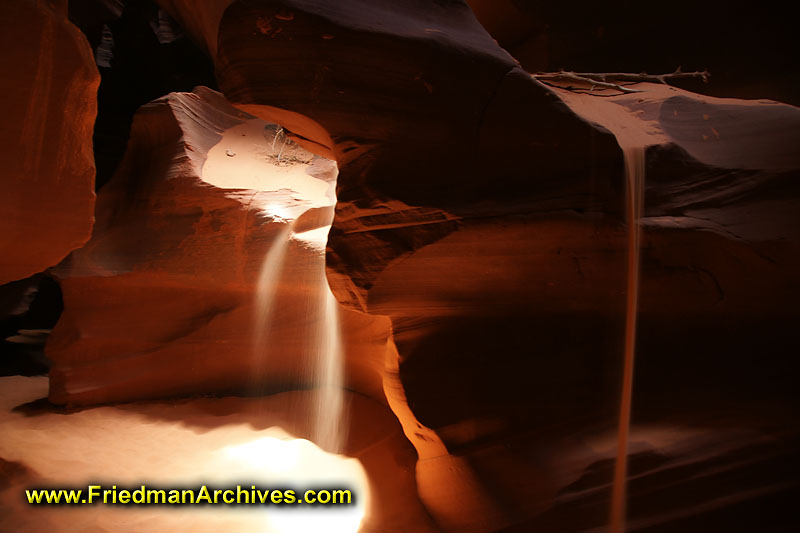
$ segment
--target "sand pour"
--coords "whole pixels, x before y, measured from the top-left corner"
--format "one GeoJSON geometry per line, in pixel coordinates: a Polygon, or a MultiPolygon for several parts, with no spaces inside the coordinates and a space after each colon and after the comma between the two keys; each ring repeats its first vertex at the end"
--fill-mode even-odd
{"type": "Polygon", "coordinates": [[[319,305],[320,317],[315,321],[314,348],[314,360],[316,364],[313,377],[316,393],[314,420],[314,440],[321,448],[335,452],[339,452],[344,435],[342,429],[344,377],[343,372],[343,351],[338,307],[338,303],[328,286],[323,272],[319,305]]]}
{"type": "Polygon", "coordinates": [[[270,326],[274,312],[274,304],[280,276],[283,270],[292,224],[285,224],[279,231],[262,264],[255,293],[253,333],[253,347],[254,355],[253,362],[256,375],[260,375],[263,364],[263,357],[266,352],[270,326]]]}
{"type": "Polygon", "coordinates": [[[219,187],[257,191],[252,200],[275,229],[261,264],[253,296],[253,309],[251,329],[253,391],[259,394],[261,383],[270,383],[271,357],[279,357],[283,341],[297,342],[302,350],[297,356],[299,387],[313,389],[316,399],[307,415],[314,428],[312,439],[322,448],[335,453],[341,448],[343,400],[343,355],[338,304],[328,285],[325,268],[325,248],[335,205],[336,167],[332,162],[321,160],[288,140],[280,127],[267,125],[259,120],[250,120],[223,133],[223,140],[211,150],[203,170],[205,179],[219,187]],[[303,223],[299,228],[297,220],[310,210],[322,213],[316,224],[303,223]],[[296,328],[290,340],[279,328],[296,328]],[[288,292],[292,301],[284,301],[288,292]]]}
{"type": "Polygon", "coordinates": [[[628,224],[628,241],[626,299],[626,313],[623,374],[617,442],[617,454],[614,471],[611,505],[610,529],[611,533],[623,533],[626,527],[627,475],[627,461],[631,416],[639,288],[641,231],[640,224],[643,212],[644,185],[645,179],[645,148],[641,146],[623,146],[626,184],[626,217],[628,224]]]}
{"type": "MultiPolygon", "coordinates": [[[[313,440],[321,447],[334,453],[339,452],[344,436],[342,432],[343,400],[343,352],[338,304],[327,283],[324,256],[312,268],[308,283],[317,288],[304,296],[308,301],[300,303],[299,307],[306,310],[310,322],[303,375],[316,394],[312,412],[308,414],[314,427],[313,440]]],[[[277,290],[288,269],[298,266],[286,264],[287,250],[292,242],[307,244],[309,240],[318,240],[320,231],[297,234],[292,232],[292,224],[285,224],[278,233],[263,262],[254,296],[253,355],[255,375],[260,376],[274,350],[270,345],[270,334],[276,314],[276,300],[277,290]]]]}

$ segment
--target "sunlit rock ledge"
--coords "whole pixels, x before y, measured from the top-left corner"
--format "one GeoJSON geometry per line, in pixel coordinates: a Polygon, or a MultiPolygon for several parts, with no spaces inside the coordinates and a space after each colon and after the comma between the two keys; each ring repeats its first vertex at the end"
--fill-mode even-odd
{"type": "MultiPolygon", "coordinates": [[[[54,361],[48,397],[78,434],[82,414],[111,411],[122,419],[120,403],[159,398],[158,412],[183,401],[211,405],[307,396],[279,425],[306,421],[309,431],[286,432],[340,452],[363,431],[385,431],[398,446],[373,458],[379,469],[360,456],[372,494],[389,494],[365,516],[364,531],[606,531],[614,462],[627,461],[628,529],[655,531],[786,530],[795,496],[797,334],[798,208],[797,108],[773,102],[709,98],[661,85],[636,84],[628,95],[545,84],[529,74],[485,31],[464,1],[162,0],[161,4],[206,54],[222,94],[202,89],[163,96],[139,110],[126,159],[115,178],[101,189],[93,238],[55,271],[63,283],[65,310],[46,349],[54,361]],[[638,318],[631,431],[621,455],[614,440],[620,409],[623,334],[630,317],[638,318]],[[645,199],[640,217],[628,213],[630,155],[641,156],[634,188],[645,199]],[[641,255],[641,283],[633,283],[627,259],[634,250],[641,255]],[[177,397],[252,395],[252,399],[181,400],[177,397]],[[374,402],[377,412],[351,409],[360,400],[374,402]],[[628,240],[641,224],[641,247],[628,240]],[[638,308],[625,308],[638,291],[638,308]],[[254,173],[270,176],[264,188],[254,173]]],[[[0,463],[18,481],[41,467],[24,460],[31,427],[54,416],[39,403],[13,411],[13,442],[0,463]]]]}

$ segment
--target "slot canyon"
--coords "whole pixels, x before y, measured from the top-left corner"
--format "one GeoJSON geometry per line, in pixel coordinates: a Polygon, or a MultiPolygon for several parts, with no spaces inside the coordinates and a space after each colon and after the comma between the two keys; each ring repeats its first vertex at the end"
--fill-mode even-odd
{"type": "Polygon", "coordinates": [[[0,154],[0,531],[363,533],[800,532],[800,482],[797,378],[800,374],[800,87],[793,19],[780,4],[667,1],[652,4],[502,0],[3,0],[0,4],[0,154]],[[237,501],[136,502],[136,488],[164,493],[232,488],[237,501]],[[64,502],[32,501],[31,494],[63,491],[64,502]],[[327,505],[321,495],[346,491],[352,501],[327,505]],[[133,491],[133,504],[116,500],[123,489],[133,491]],[[71,504],[64,495],[73,488],[84,492],[71,504]]]}

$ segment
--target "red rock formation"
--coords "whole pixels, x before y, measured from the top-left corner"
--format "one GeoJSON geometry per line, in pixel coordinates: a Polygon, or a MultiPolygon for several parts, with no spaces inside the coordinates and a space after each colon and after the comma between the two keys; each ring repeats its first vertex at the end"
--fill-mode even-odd
{"type": "MultiPolygon", "coordinates": [[[[604,103],[609,114],[588,112],[601,104],[592,96],[562,98],[595,129],[565,111],[550,91],[530,79],[486,37],[460,4],[350,2],[334,6],[298,1],[232,3],[198,34],[216,57],[218,79],[226,95],[245,110],[283,123],[312,149],[333,153],[340,164],[339,203],[330,242],[329,277],[339,299],[371,314],[390,315],[400,363],[387,365],[387,391],[395,391],[390,401],[421,457],[417,474],[420,495],[440,525],[449,530],[496,529],[512,523],[530,524],[558,489],[577,479],[593,459],[570,439],[615,426],[621,353],[626,243],[620,215],[624,193],[620,152],[605,132],[621,121],[648,134],[638,140],[649,146],[640,340],[644,371],[636,390],[641,419],[657,420],[665,411],[648,389],[664,390],[649,377],[665,370],[670,357],[699,362],[672,398],[684,408],[716,389],[718,400],[701,404],[705,413],[731,413],[742,405],[728,400],[731,388],[751,400],[770,387],[769,372],[753,374],[743,369],[752,340],[765,323],[779,345],[784,343],[797,291],[792,281],[798,258],[794,219],[797,191],[786,182],[798,164],[784,148],[797,144],[786,134],[796,130],[795,108],[697,99],[689,95],[653,91],[604,103]],[[748,140],[753,124],[775,135],[758,146],[748,140]],[[722,385],[709,382],[709,370],[728,365],[722,385]],[[752,211],[754,220],[743,223],[742,211],[752,211]]],[[[788,397],[787,385],[776,381],[760,406],[788,397]]],[[[170,3],[178,19],[193,20],[175,1],[170,3]]],[[[591,526],[601,525],[607,517],[597,510],[591,526]]]]}
{"type": "MultiPolygon", "coordinates": [[[[315,316],[307,309],[324,280],[324,252],[308,235],[329,223],[332,212],[327,193],[335,181],[335,164],[284,143],[271,126],[229,106],[219,94],[199,87],[194,93],[175,94],[144,107],[136,116],[126,159],[116,177],[99,193],[96,226],[92,239],[58,268],[66,308],[48,343],[47,353],[54,363],[50,378],[50,398],[54,403],[80,405],[215,392],[255,393],[307,386],[308,342],[315,316]],[[285,265],[277,287],[271,326],[255,323],[259,271],[271,246],[286,235],[290,220],[296,237],[287,245],[285,265]],[[257,330],[268,328],[265,345],[257,345],[257,330]]],[[[386,320],[342,309],[342,330],[347,352],[347,387],[363,394],[350,394],[341,424],[346,427],[342,453],[359,459],[368,473],[370,510],[363,526],[366,531],[402,527],[417,531],[435,530],[418,499],[414,481],[414,453],[387,405],[382,389],[383,360],[389,347],[386,320]]],[[[241,400],[230,412],[254,411],[253,423],[260,427],[278,425],[298,438],[312,438],[309,393],[269,396],[272,407],[242,408],[255,400],[241,400]]]]}
{"type": "Polygon", "coordinates": [[[658,9],[634,9],[627,3],[600,3],[589,0],[574,0],[570,2],[543,2],[536,0],[467,0],[481,23],[494,38],[530,72],[550,72],[562,69],[586,72],[671,72],[681,65],[686,70],[709,68],[713,75],[708,83],[689,79],[674,82],[681,88],[719,97],[768,98],[796,105],[800,104],[800,94],[797,90],[800,75],[793,66],[792,44],[794,20],[783,15],[780,1],[768,0],[756,6],[748,3],[733,4],[719,0],[708,0],[701,5],[689,0],[673,0],[658,9]]]}
{"type": "MultiPolygon", "coordinates": [[[[215,391],[220,392],[303,384],[309,342],[309,322],[315,319],[304,306],[323,282],[323,250],[304,237],[331,222],[331,199],[325,195],[335,180],[335,165],[329,161],[281,144],[264,122],[231,107],[215,92],[199,88],[196,93],[175,94],[144,107],[136,117],[128,153],[120,171],[99,195],[96,226],[92,239],[58,268],[66,309],[47,346],[48,356],[55,362],[51,374],[51,400],[57,403],[84,404],[215,391]],[[280,277],[275,294],[274,328],[269,333],[265,366],[253,335],[265,325],[254,323],[257,283],[268,249],[283,238],[290,223],[294,232],[286,252],[285,268],[274,273],[280,277]]],[[[347,341],[354,354],[366,349],[367,355],[354,363],[364,370],[351,372],[353,386],[380,398],[380,381],[369,380],[372,353],[385,342],[386,332],[376,334],[370,320],[353,311],[345,316],[347,341]]]]}
{"type": "MultiPolygon", "coordinates": [[[[619,145],[648,146],[639,364],[634,421],[702,426],[706,417],[759,433],[758,411],[790,401],[790,325],[796,318],[798,250],[795,140],[797,109],[774,104],[711,100],[645,85],[641,94],[603,99],[547,87],[534,80],[484,32],[463,2],[348,2],[220,0],[199,11],[193,3],[167,0],[163,3],[213,56],[222,91],[240,110],[282,125],[301,146],[338,160],[338,204],[329,242],[328,279],[339,301],[350,308],[344,324],[350,386],[390,405],[418,454],[416,481],[421,500],[439,526],[450,531],[529,530],[539,524],[569,531],[569,521],[553,525],[548,514],[559,506],[563,517],[592,499],[583,528],[602,527],[607,519],[607,478],[597,473],[614,452],[601,437],[616,425],[623,325],[626,245],[622,151],[619,145]]],[[[275,224],[259,220],[242,200],[209,185],[187,161],[211,147],[211,139],[240,120],[235,110],[190,112],[199,96],[179,95],[149,106],[139,116],[127,164],[109,189],[92,243],[76,255],[64,284],[66,312],[50,350],[55,361],[51,400],[81,403],[237,389],[247,383],[248,303],[258,260],[275,237],[275,224]],[[112,294],[115,300],[100,308],[94,301],[112,294]],[[87,263],[103,270],[81,272],[87,263]],[[109,328],[109,308],[117,315],[109,328]]],[[[276,344],[284,351],[260,377],[296,386],[301,380],[292,362],[301,327],[288,319],[276,344]]],[[[643,523],[667,527],[680,515],[667,509],[675,499],[645,499],[643,523]]],[[[669,463],[693,456],[657,430],[635,453],[663,450],[669,463]]],[[[300,276],[282,287],[287,302],[312,285],[300,276]]],[[[700,455],[699,470],[717,459],[700,455]]],[[[770,423],[786,423],[777,411],[770,423]]]]}
{"type": "Polygon", "coordinates": [[[4,163],[0,183],[0,218],[5,222],[0,242],[0,284],[27,277],[56,264],[72,250],[82,245],[89,237],[92,228],[94,200],[94,168],[91,139],[96,107],[96,91],[99,79],[91,49],[80,31],[69,22],[63,9],[54,3],[13,0],[0,5],[0,69],[3,73],[1,111],[4,118],[0,134],[0,152],[4,163]]]}

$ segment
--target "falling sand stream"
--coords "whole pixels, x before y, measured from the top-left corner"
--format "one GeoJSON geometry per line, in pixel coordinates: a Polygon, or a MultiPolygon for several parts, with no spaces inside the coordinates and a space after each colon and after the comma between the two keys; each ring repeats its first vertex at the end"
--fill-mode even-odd
{"type": "Polygon", "coordinates": [[[610,523],[610,533],[622,533],[626,530],[627,472],[627,462],[631,417],[639,288],[641,220],[643,209],[645,170],[645,148],[640,145],[623,145],[622,146],[624,156],[626,189],[626,216],[628,228],[627,245],[627,268],[624,351],[624,360],[617,443],[617,451],[612,488],[610,523]]]}
{"type": "Polygon", "coordinates": [[[645,117],[649,104],[642,92],[633,96],[624,94],[613,98],[556,89],[558,94],[572,110],[590,122],[598,124],[613,133],[623,153],[625,181],[625,218],[627,223],[626,294],[622,384],[620,394],[616,443],[616,454],[610,505],[609,528],[610,533],[622,533],[626,530],[628,459],[631,425],[636,337],[640,283],[641,224],[644,206],[645,172],[645,153],[648,146],[669,141],[645,117]]]}
{"type": "Polygon", "coordinates": [[[279,278],[282,273],[292,228],[291,222],[282,225],[277,234],[273,243],[268,250],[261,267],[255,291],[255,309],[253,315],[253,340],[255,375],[261,375],[262,355],[266,353],[269,329],[274,311],[274,302],[279,283],[279,278]]]}
{"type": "Polygon", "coordinates": [[[218,186],[249,191],[251,208],[256,206],[267,220],[260,227],[265,229],[269,245],[262,261],[254,293],[252,335],[254,393],[263,392],[262,384],[271,382],[285,387],[287,378],[296,386],[313,388],[315,398],[307,415],[313,429],[312,440],[324,449],[335,453],[341,449],[343,420],[343,353],[337,302],[328,285],[325,266],[325,248],[335,205],[336,167],[334,162],[311,154],[287,139],[279,126],[252,119],[224,132],[223,138],[210,152],[204,168],[204,179],[218,186]]]}
{"type": "Polygon", "coordinates": [[[309,339],[304,345],[303,359],[305,368],[302,374],[304,384],[313,387],[316,396],[309,414],[313,428],[312,440],[324,449],[334,452],[340,451],[342,438],[343,380],[343,355],[338,304],[328,285],[325,268],[324,249],[328,226],[301,233],[295,233],[293,221],[282,225],[264,259],[255,292],[254,333],[253,345],[255,376],[261,376],[270,356],[277,356],[279,352],[271,347],[270,335],[277,317],[278,288],[283,283],[300,283],[311,288],[296,297],[305,300],[292,302],[296,308],[304,310],[305,316],[296,317],[309,325],[303,335],[309,339]],[[287,262],[289,246],[301,246],[318,249],[318,256],[310,254],[312,264],[299,264],[287,262]],[[290,277],[292,269],[308,271],[298,278],[290,277]]]}

